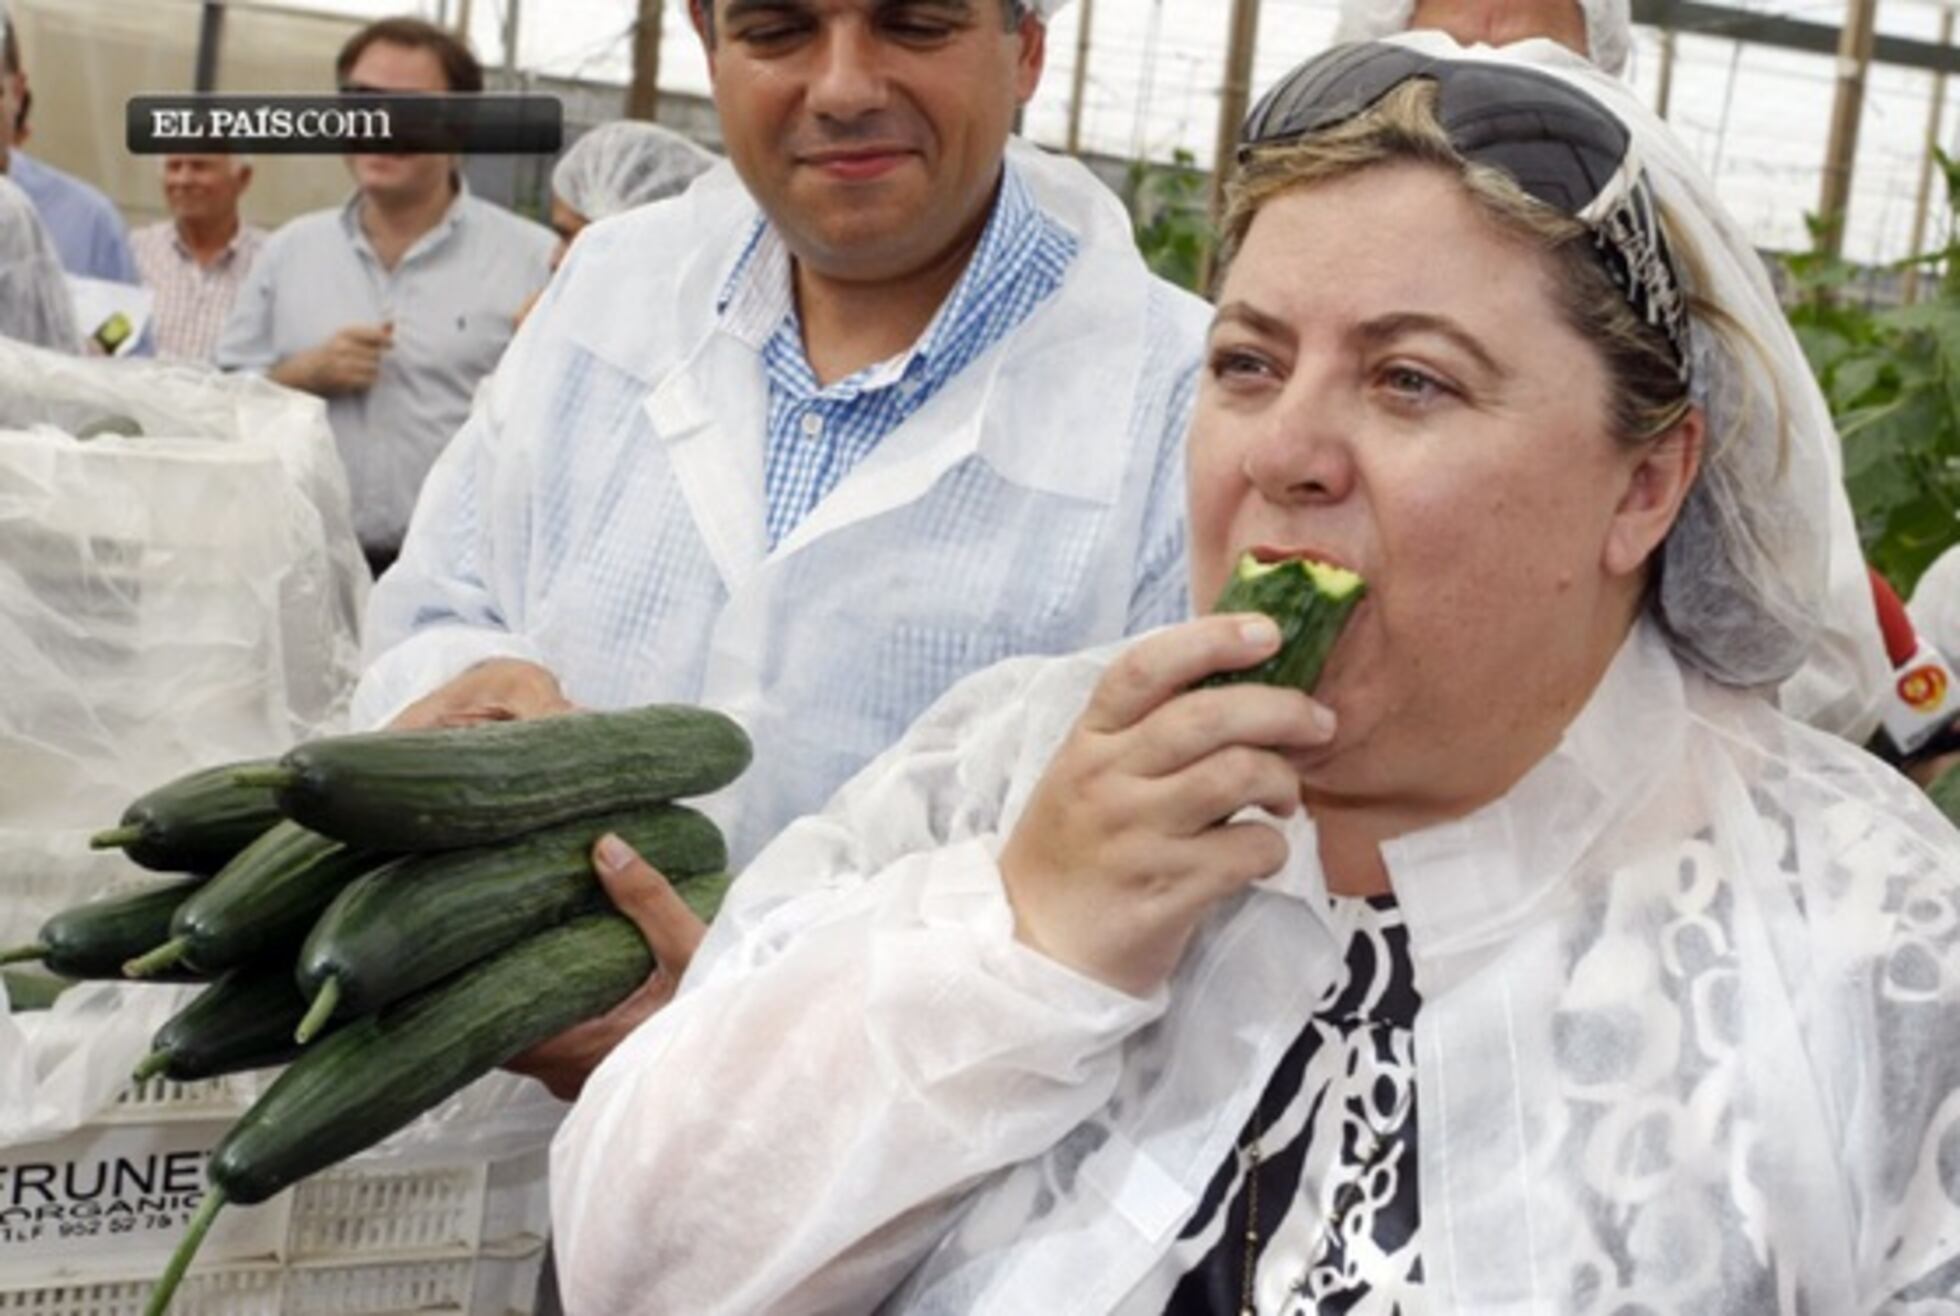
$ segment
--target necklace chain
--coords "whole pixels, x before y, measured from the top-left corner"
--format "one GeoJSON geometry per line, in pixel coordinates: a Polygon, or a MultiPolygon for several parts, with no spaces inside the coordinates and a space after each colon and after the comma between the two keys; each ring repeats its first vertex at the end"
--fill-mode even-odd
{"type": "MultiPolygon", "coordinates": [[[[1259,1247],[1258,1183],[1262,1152],[1261,1141],[1271,1127],[1266,1121],[1263,1094],[1255,1110],[1255,1131],[1247,1142],[1237,1148],[1244,1169],[1247,1212],[1242,1273],[1241,1316],[1259,1316],[1255,1297],[1259,1247]]],[[[1388,1148],[1383,1130],[1373,1129],[1359,1168],[1337,1188],[1330,1207],[1320,1218],[1306,1256],[1305,1268],[1289,1287],[1293,1293],[1305,1295],[1308,1291],[1314,1258],[1330,1234],[1337,1233],[1362,1192],[1363,1183],[1383,1159],[1388,1148]]]]}

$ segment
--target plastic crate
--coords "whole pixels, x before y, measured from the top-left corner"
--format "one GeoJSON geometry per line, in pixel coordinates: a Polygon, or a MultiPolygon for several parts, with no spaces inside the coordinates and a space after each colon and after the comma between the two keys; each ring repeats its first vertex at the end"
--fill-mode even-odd
{"type": "MultiPolygon", "coordinates": [[[[460,1316],[529,1316],[545,1249],[535,1240],[518,1251],[487,1251],[473,1257],[423,1259],[400,1258],[287,1266],[241,1264],[196,1270],[185,1279],[172,1303],[172,1316],[395,1316],[399,1313],[456,1313],[460,1316]]],[[[0,1313],[4,1316],[141,1316],[155,1281],[147,1277],[19,1284],[0,1278],[0,1313]]]]}
{"type": "MultiPolygon", "coordinates": [[[[265,1203],[221,1212],[172,1308],[182,1316],[372,1316],[396,1312],[451,1312],[485,1316],[531,1312],[549,1222],[545,1150],[500,1160],[418,1160],[413,1166],[355,1165],[318,1174],[265,1203]]],[[[261,1081],[239,1076],[196,1085],[152,1081],[137,1088],[83,1129],[47,1142],[0,1148],[0,1316],[135,1316],[204,1193],[204,1161],[261,1081]]]]}

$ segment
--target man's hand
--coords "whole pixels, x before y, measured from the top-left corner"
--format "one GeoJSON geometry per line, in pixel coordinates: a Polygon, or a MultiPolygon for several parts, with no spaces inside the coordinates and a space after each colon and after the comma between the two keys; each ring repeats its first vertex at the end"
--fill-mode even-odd
{"type": "Polygon", "coordinates": [[[593,846],[592,864],[612,901],[637,926],[654,954],[656,970],[632,995],[604,1015],[575,1026],[515,1057],[504,1068],[540,1080],[556,1098],[575,1101],[588,1077],[620,1041],[672,999],[680,979],[707,929],[665,878],[615,835],[607,834],[593,846]]]}
{"type": "Polygon", "coordinates": [[[1265,823],[1226,821],[1247,805],[1288,816],[1299,807],[1300,776],[1287,755],[1314,752],[1334,738],[1333,714],[1297,690],[1250,683],[1192,691],[1192,683],[1213,672],[1248,667],[1277,651],[1280,636],[1269,618],[1224,613],[1173,627],[1131,645],[1105,672],[1079,721],[1053,757],[998,859],[1020,940],[1060,963],[1132,995],[1146,995],[1171,975],[1199,921],[1215,902],[1278,870],[1288,858],[1286,841],[1265,823]]]}
{"type": "Polygon", "coordinates": [[[367,392],[377,381],[383,354],[392,347],[393,322],[371,325],[352,325],[339,330],[322,346],[295,354],[276,364],[269,373],[273,381],[324,397],[367,392]]]}
{"type": "Polygon", "coordinates": [[[515,659],[490,659],[472,666],[425,697],[408,706],[388,724],[390,729],[405,730],[467,725],[490,721],[523,720],[574,711],[576,706],[567,699],[552,672],[537,664],[515,659]]]}

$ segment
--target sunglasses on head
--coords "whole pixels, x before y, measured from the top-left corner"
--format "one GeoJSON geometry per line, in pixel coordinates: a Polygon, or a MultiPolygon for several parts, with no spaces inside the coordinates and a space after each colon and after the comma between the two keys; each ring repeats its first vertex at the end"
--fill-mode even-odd
{"type": "Polygon", "coordinates": [[[1682,286],[1628,128],[1606,108],[1566,82],[1537,70],[1491,61],[1443,59],[1392,43],[1339,46],[1299,66],[1259,100],[1241,128],[1237,156],[1242,164],[1263,147],[1303,140],[1361,115],[1401,85],[1420,78],[1437,86],[1437,117],[1456,151],[1469,161],[1501,171],[1530,197],[1587,226],[1607,271],[1637,314],[1668,337],[1681,378],[1687,380],[1687,315],[1682,286]]]}

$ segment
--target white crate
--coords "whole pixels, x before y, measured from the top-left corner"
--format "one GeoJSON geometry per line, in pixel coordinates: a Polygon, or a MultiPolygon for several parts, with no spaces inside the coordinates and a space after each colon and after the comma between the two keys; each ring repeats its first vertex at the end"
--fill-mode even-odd
{"type": "MultiPolygon", "coordinates": [[[[230,1206],[220,1213],[172,1309],[181,1316],[371,1316],[397,1312],[449,1312],[488,1316],[530,1312],[549,1222],[545,1151],[504,1159],[345,1167],[322,1173],[255,1207],[230,1206]]],[[[195,1084],[145,1083],[86,1127],[48,1142],[0,1148],[0,1316],[135,1316],[204,1193],[204,1161],[260,1084],[252,1075],[195,1084]]]]}
{"type": "MultiPolygon", "coordinates": [[[[401,1258],[298,1266],[240,1264],[196,1269],[184,1280],[171,1304],[172,1316],[395,1316],[402,1313],[456,1313],[460,1316],[529,1316],[545,1249],[537,1240],[521,1250],[455,1258],[401,1258]]],[[[0,1278],[0,1316],[141,1316],[154,1284],[152,1277],[15,1285],[0,1278]]]]}

